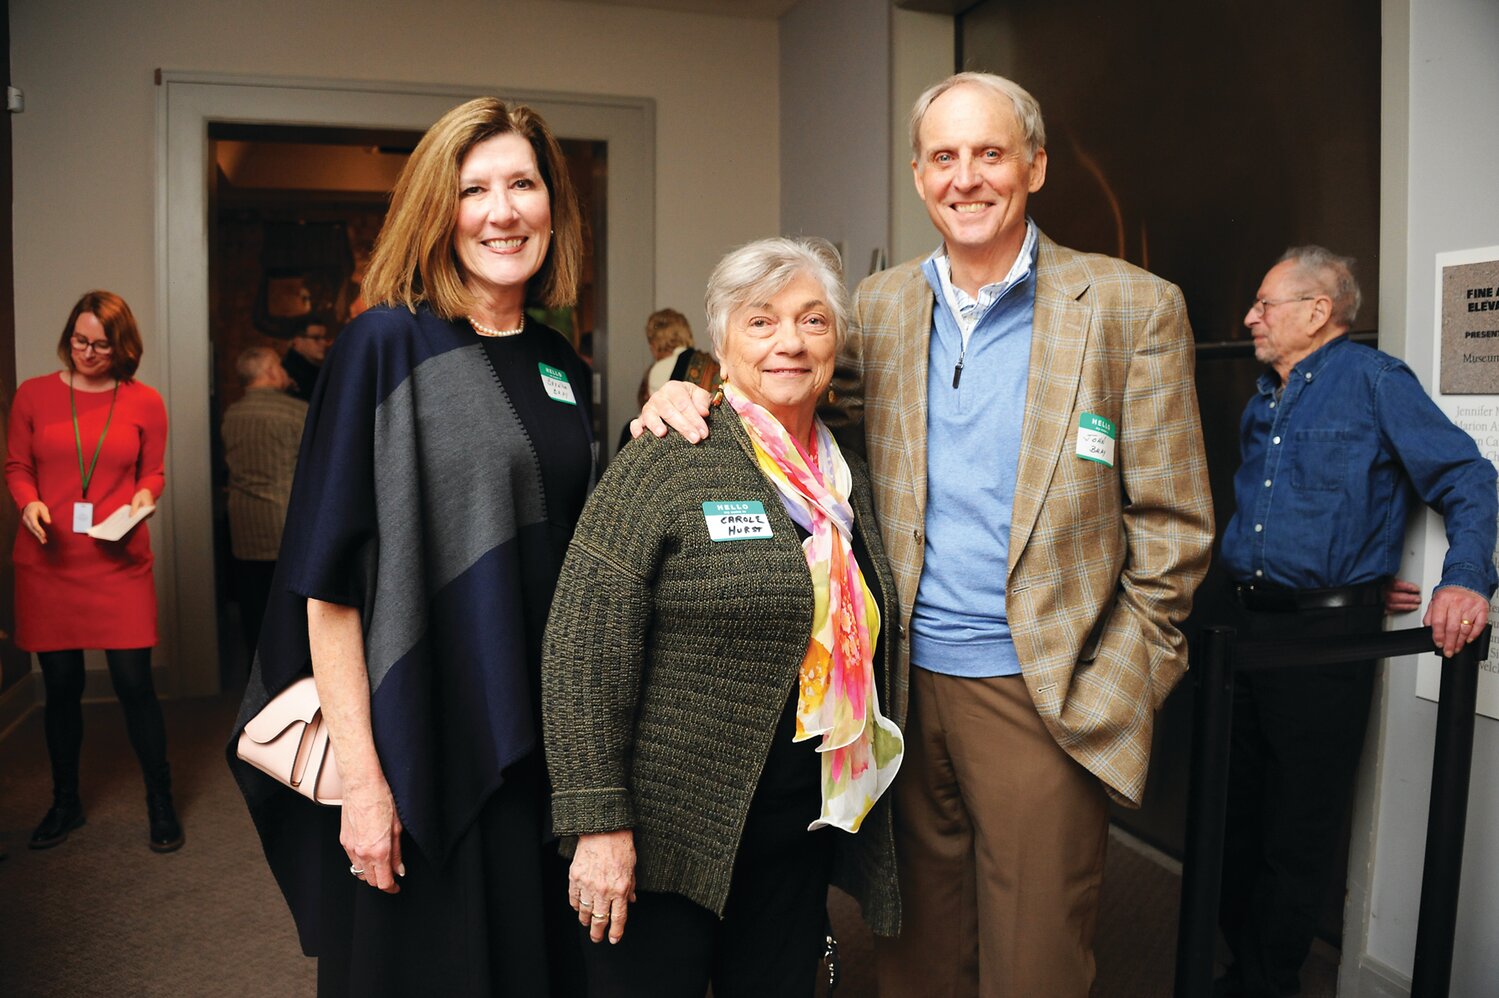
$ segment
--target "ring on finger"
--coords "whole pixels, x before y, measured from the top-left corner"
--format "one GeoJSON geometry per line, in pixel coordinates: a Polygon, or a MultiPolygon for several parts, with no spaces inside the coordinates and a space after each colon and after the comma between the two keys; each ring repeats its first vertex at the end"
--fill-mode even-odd
{"type": "Polygon", "coordinates": [[[591,901],[587,901],[579,900],[579,908],[585,910],[591,909],[593,905],[591,901]]]}
{"type": "Polygon", "coordinates": [[[357,867],[357,865],[351,863],[349,870],[350,874],[356,877],[364,876],[365,870],[357,867]]]}
{"type": "Polygon", "coordinates": [[[607,913],[595,913],[590,916],[591,920],[597,922],[602,922],[610,920],[610,915],[607,913]]]}

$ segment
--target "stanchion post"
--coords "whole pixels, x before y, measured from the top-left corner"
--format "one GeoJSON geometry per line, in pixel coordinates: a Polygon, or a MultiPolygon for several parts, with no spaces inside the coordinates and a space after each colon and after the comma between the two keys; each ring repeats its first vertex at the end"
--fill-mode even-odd
{"type": "Polygon", "coordinates": [[[1211,990],[1224,840],[1233,693],[1234,628],[1212,627],[1200,631],[1194,670],[1199,678],[1195,709],[1174,991],[1175,998],[1209,998],[1211,990]]]}
{"type": "Polygon", "coordinates": [[[1486,627],[1482,635],[1442,664],[1431,791],[1411,993],[1412,998],[1445,998],[1449,993],[1471,770],[1479,665],[1488,654],[1490,634],[1486,627]]]}

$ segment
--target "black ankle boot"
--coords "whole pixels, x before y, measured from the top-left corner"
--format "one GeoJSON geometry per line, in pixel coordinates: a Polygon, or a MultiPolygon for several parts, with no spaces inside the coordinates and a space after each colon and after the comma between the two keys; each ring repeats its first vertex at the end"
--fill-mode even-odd
{"type": "Polygon", "coordinates": [[[155,852],[165,853],[177,850],[184,844],[185,836],[175,811],[170,791],[163,793],[149,793],[147,798],[150,833],[149,847],[155,852]]]}
{"type": "Polygon", "coordinates": [[[53,804],[33,833],[28,843],[30,848],[36,850],[51,848],[65,841],[71,831],[80,827],[86,822],[78,795],[73,792],[56,792],[53,804]]]}

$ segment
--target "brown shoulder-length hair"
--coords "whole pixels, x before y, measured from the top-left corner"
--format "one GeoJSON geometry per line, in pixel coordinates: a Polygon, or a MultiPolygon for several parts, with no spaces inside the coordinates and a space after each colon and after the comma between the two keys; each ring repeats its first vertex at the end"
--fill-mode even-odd
{"type": "Polygon", "coordinates": [[[473,310],[474,296],[463,284],[463,271],[454,251],[461,164],[475,145],[501,134],[516,133],[530,144],[549,195],[553,234],[540,271],[528,281],[526,301],[554,309],[575,303],[583,254],[581,213],[560,146],[541,116],[528,107],[491,97],[474,99],[447,112],[428,130],[411,155],[393,191],[390,208],[375,245],[361,289],[369,304],[402,305],[412,311],[423,301],[440,317],[451,320],[473,310]]]}
{"type": "Polygon", "coordinates": [[[63,329],[57,348],[58,356],[69,371],[75,370],[71,342],[77,320],[83,313],[92,313],[102,325],[111,348],[111,375],[120,381],[125,382],[132,380],[141,360],[143,347],[138,325],[128,305],[120,296],[106,290],[94,290],[84,294],[74,306],[63,329]]]}

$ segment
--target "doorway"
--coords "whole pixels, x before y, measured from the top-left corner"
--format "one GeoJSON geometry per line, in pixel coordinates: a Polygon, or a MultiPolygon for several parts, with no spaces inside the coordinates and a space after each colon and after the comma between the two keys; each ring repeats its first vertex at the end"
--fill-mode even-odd
{"type": "MultiPolygon", "coordinates": [[[[233,348],[219,342],[219,264],[213,249],[222,229],[226,188],[218,185],[218,143],[300,141],[337,147],[407,147],[445,110],[478,94],[468,90],[317,81],[279,81],[163,73],[159,96],[158,230],[159,320],[169,355],[163,393],[174,420],[168,458],[174,469],[174,488],[163,505],[159,565],[170,569],[158,580],[162,605],[162,657],[170,690],[177,695],[210,695],[244,672],[220,666],[220,649],[240,640],[234,622],[221,619],[219,538],[223,528],[217,435],[219,415],[233,392],[233,348]]],[[[654,306],[654,108],[651,100],[532,93],[496,87],[492,92],[529,104],[544,116],[557,134],[568,137],[569,158],[580,192],[596,192],[588,220],[598,246],[590,304],[568,319],[580,351],[594,363],[598,428],[620,425],[634,403],[634,349],[617,365],[609,365],[609,329],[635,329],[654,306]],[[609,231],[632,233],[628,248],[610,244],[604,237],[609,231]]],[[[367,212],[377,202],[356,191],[305,197],[298,210],[271,208],[269,194],[236,191],[238,212],[254,211],[260,221],[328,223],[334,213],[367,212]]],[[[338,309],[339,294],[308,288],[306,305],[338,309]]]]}
{"type": "MultiPolygon", "coordinates": [[[[258,608],[247,608],[234,571],[226,500],[227,476],[220,431],[225,410],[244,395],[236,370],[238,357],[250,348],[269,347],[284,356],[298,331],[319,326],[331,341],[365,308],[360,284],[388,207],[389,195],[422,133],[403,131],[211,122],[208,129],[212,167],[209,197],[209,260],[211,365],[210,402],[215,574],[220,680],[224,689],[237,689],[247,677],[253,650],[246,617],[259,618],[258,608]]],[[[554,310],[529,309],[533,317],[558,329],[590,364],[604,338],[596,328],[601,281],[595,249],[606,238],[602,206],[607,184],[607,143],[563,138],[560,142],[584,217],[585,250],[577,306],[554,310]]],[[[595,365],[595,436],[602,433],[607,400],[600,393],[607,373],[595,365]]]]}

